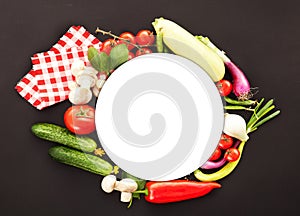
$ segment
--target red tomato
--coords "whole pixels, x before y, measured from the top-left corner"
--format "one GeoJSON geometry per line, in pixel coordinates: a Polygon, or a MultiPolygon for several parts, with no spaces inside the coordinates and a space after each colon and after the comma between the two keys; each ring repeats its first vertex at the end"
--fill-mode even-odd
{"type": "Polygon", "coordinates": [[[133,44],[137,43],[135,42],[135,38],[133,34],[129,32],[123,32],[119,37],[124,39],[127,41],[125,41],[121,39],[119,40],[119,44],[123,44],[127,45],[128,50],[132,50],[135,46],[133,44]]]}
{"type": "Polygon", "coordinates": [[[64,122],[67,128],[72,132],[80,135],[92,133],[95,129],[95,109],[92,107],[88,105],[75,105],[77,106],[72,106],[66,110],[65,114],[64,115],[64,122]]]}
{"type": "Polygon", "coordinates": [[[233,138],[230,136],[226,134],[222,134],[221,138],[219,142],[219,148],[224,149],[224,150],[230,148],[232,146],[233,142],[233,138]]]}
{"type": "Polygon", "coordinates": [[[236,161],[239,158],[240,154],[239,150],[236,148],[231,148],[227,149],[224,155],[225,159],[230,162],[236,161]]]}
{"type": "Polygon", "coordinates": [[[231,82],[230,82],[227,80],[223,80],[225,79],[219,81],[219,83],[218,81],[216,85],[218,89],[221,96],[226,96],[230,94],[232,90],[233,86],[232,86],[231,82]]]}
{"type": "Polygon", "coordinates": [[[136,57],[141,55],[153,53],[151,52],[153,51],[148,48],[141,48],[139,49],[138,49],[136,53],[136,57]]]}
{"type": "Polygon", "coordinates": [[[111,49],[117,45],[119,43],[115,40],[110,38],[110,39],[105,40],[102,44],[100,50],[101,52],[105,52],[108,56],[110,53],[111,49]]]}
{"type": "Polygon", "coordinates": [[[153,44],[155,39],[155,37],[151,31],[149,30],[141,30],[137,33],[136,37],[136,41],[139,45],[148,46],[153,44]]]}
{"type": "Polygon", "coordinates": [[[129,60],[133,59],[135,56],[135,54],[131,52],[129,52],[128,59],[129,60]]]}
{"type": "Polygon", "coordinates": [[[219,159],[221,155],[221,149],[219,148],[217,148],[210,158],[209,161],[214,161],[219,159]]]}

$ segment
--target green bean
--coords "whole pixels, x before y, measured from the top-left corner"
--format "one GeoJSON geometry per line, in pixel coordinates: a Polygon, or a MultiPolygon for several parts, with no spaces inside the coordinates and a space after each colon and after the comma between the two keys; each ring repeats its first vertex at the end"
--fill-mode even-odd
{"type": "Polygon", "coordinates": [[[256,104],[257,104],[257,101],[249,100],[242,101],[240,100],[235,100],[228,97],[224,97],[225,101],[230,104],[236,105],[249,106],[256,104]]]}
{"type": "Polygon", "coordinates": [[[241,110],[254,111],[254,109],[249,108],[241,106],[224,106],[224,109],[229,110],[241,110]]]}

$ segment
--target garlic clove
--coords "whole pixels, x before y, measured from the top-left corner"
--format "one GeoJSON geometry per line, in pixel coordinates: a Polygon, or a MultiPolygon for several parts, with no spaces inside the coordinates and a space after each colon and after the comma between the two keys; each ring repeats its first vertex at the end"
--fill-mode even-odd
{"type": "Polygon", "coordinates": [[[72,63],[71,67],[71,71],[74,76],[76,76],[83,71],[84,71],[85,67],[85,65],[83,61],[81,60],[76,60],[72,63]]]}
{"type": "Polygon", "coordinates": [[[108,76],[107,73],[103,72],[99,72],[97,75],[97,78],[101,80],[107,80],[108,76]]]}
{"type": "Polygon", "coordinates": [[[101,89],[97,88],[96,84],[92,89],[92,91],[95,97],[98,97],[99,93],[100,95],[100,90],[101,89]]]}
{"type": "Polygon", "coordinates": [[[92,94],[91,90],[86,88],[80,87],[76,87],[76,88],[70,91],[69,96],[69,101],[73,104],[78,105],[87,104],[92,98],[92,94]]]}
{"type": "Polygon", "coordinates": [[[249,138],[246,131],[246,123],[243,117],[239,116],[241,115],[225,113],[224,120],[224,125],[223,132],[228,135],[238,139],[242,141],[247,141],[249,138]]]}
{"type": "Polygon", "coordinates": [[[102,88],[105,82],[105,80],[98,79],[96,82],[97,89],[98,87],[99,89],[102,88]]]}

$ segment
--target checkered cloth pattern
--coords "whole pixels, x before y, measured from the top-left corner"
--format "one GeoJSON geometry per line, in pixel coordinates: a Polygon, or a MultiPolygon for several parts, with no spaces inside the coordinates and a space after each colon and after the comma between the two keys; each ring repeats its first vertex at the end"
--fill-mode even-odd
{"type": "Polygon", "coordinates": [[[15,88],[22,97],[35,107],[40,110],[46,107],[50,106],[67,99],[70,91],[67,84],[74,81],[74,77],[73,77],[70,69],[73,62],[79,59],[84,61],[86,66],[90,64],[87,57],[87,53],[89,46],[93,46],[97,49],[100,49],[101,43],[96,37],[91,34],[82,26],[72,26],[48,52],[45,52],[36,54],[31,58],[33,66],[32,70],[21,79],[17,84],[15,88]]]}

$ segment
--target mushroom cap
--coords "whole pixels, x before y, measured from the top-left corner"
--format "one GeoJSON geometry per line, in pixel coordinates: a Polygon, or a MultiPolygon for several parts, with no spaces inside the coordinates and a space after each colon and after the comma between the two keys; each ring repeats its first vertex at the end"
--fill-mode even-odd
{"type": "Polygon", "coordinates": [[[108,175],[106,176],[102,179],[101,186],[102,190],[106,192],[107,193],[111,193],[114,189],[116,181],[116,176],[112,175],[108,175]]]}
{"type": "Polygon", "coordinates": [[[136,191],[138,187],[137,183],[132,179],[128,178],[125,178],[120,181],[116,182],[115,186],[115,190],[117,190],[123,192],[131,192],[129,193],[136,191]]]}
{"type": "Polygon", "coordinates": [[[80,87],[76,87],[76,88],[70,91],[69,95],[69,99],[72,104],[78,105],[87,104],[92,98],[92,94],[91,90],[86,88],[80,87]]]}
{"type": "Polygon", "coordinates": [[[89,88],[93,87],[96,83],[96,77],[97,79],[96,75],[92,75],[83,73],[81,74],[77,76],[76,75],[76,80],[77,84],[83,87],[89,88]]]}

